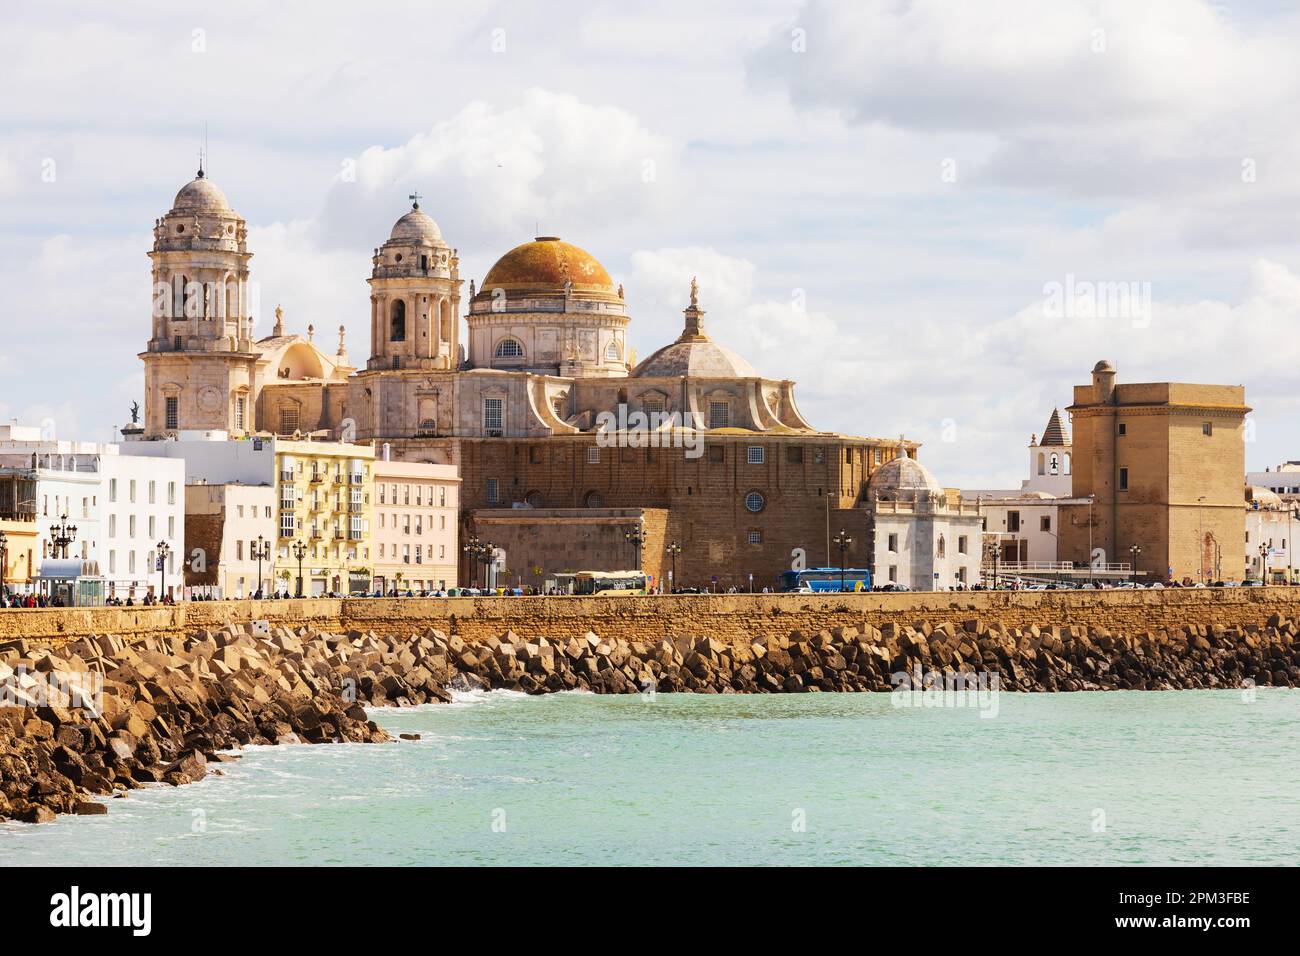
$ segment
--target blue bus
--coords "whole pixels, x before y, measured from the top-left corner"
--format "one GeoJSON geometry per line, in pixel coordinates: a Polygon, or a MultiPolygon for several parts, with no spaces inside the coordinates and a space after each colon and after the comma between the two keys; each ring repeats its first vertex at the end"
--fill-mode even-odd
{"type": "Polygon", "coordinates": [[[785,592],[810,591],[821,592],[841,592],[841,578],[843,582],[843,591],[866,591],[871,589],[871,576],[869,570],[857,568],[813,568],[800,571],[787,571],[780,575],[780,591],[785,592]]]}

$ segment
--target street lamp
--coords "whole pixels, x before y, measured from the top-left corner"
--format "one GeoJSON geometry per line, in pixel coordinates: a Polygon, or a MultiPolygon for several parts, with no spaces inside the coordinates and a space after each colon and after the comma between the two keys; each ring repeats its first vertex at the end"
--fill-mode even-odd
{"type": "Polygon", "coordinates": [[[298,563],[298,574],[296,584],[296,598],[303,598],[303,561],[308,549],[304,542],[297,540],[292,544],[292,552],[298,563]]]}
{"type": "Polygon", "coordinates": [[[172,552],[171,548],[166,541],[159,541],[156,546],[157,552],[157,569],[160,573],[160,580],[159,601],[163,600],[165,596],[165,585],[166,561],[172,552]]]}
{"type": "Polygon", "coordinates": [[[642,528],[639,525],[626,532],[624,536],[626,541],[633,545],[634,549],[636,570],[641,570],[640,550],[645,538],[642,528]]]}
{"type": "Polygon", "coordinates": [[[1136,585],[1136,570],[1137,558],[1141,553],[1142,549],[1136,544],[1132,544],[1129,549],[1131,557],[1131,573],[1130,578],[1132,584],[1136,585]]]}
{"type": "Polygon", "coordinates": [[[1261,543],[1258,550],[1261,557],[1261,583],[1267,584],[1267,574],[1268,576],[1267,560],[1269,549],[1267,543],[1261,543]]]}
{"type": "Polygon", "coordinates": [[[1205,546],[1203,526],[1203,507],[1207,496],[1203,495],[1198,497],[1198,545],[1200,577],[1200,583],[1204,584],[1206,577],[1205,546]]]}
{"type": "Polygon", "coordinates": [[[0,529],[0,607],[2,607],[5,594],[5,575],[7,567],[7,543],[8,541],[6,532],[0,529]]]}
{"type": "Polygon", "coordinates": [[[470,563],[471,575],[471,586],[476,587],[478,578],[477,568],[479,563],[485,563],[484,581],[485,588],[488,582],[487,565],[495,559],[495,547],[490,543],[480,541],[477,537],[473,537],[462,548],[470,563]]]}
{"type": "Polygon", "coordinates": [[[677,542],[673,542],[667,546],[666,550],[670,557],[671,562],[670,583],[670,593],[674,592],[677,588],[676,563],[677,556],[682,553],[682,547],[677,542]]]}
{"type": "Polygon", "coordinates": [[[265,540],[263,535],[259,535],[256,543],[254,546],[254,556],[258,563],[258,568],[257,585],[255,593],[258,599],[263,598],[262,581],[262,561],[270,559],[270,542],[265,540]]]}
{"type": "Polygon", "coordinates": [[[51,527],[51,535],[50,539],[53,546],[53,557],[66,559],[68,546],[75,540],[77,529],[76,525],[68,525],[67,520],[68,516],[64,513],[60,518],[59,524],[51,527]]]}
{"type": "Polygon", "coordinates": [[[846,553],[852,542],[852,537],[848,535],[844,529],[841,529],[837,535],[833,538],[833,544],[839,549],[840,555],[840,569],[841,573],[840,590],[841,594],[845,589],[845,559],[846,553]]]}

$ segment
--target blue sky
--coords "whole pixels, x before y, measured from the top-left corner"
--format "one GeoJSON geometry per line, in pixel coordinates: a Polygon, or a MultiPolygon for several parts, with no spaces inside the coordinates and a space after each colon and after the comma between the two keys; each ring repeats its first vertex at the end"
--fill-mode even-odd
{"type": "Polygon", "coordinates": [[[247,220],[265,324],[279,302],[292,329],[348,327],[352,360],[366,356],[368,259],[417,188],[471,278],[481,279],[496,257],[541,229],[588,248],[628,290],[632,343],[643,356],[678,334],[690,276],[699,274],[707,330],[771,377],[796,379],[803,413],[824,429],[923,440],[922,456],[946,484],[985,487],[1019,482],[1028,439],[1103,356],[1117,363],[1120,379],[1245,383],[1257,424],[1246,462],[1254,469],[1300,455],[1294,331],[1300,313],[1298,20],[1285,4],[1209,4],[1197,2],[755,2],[745,3],[462,3],[439,13],[417,4],[80,4],[43,5],[7,13],[0,53],[0,251],[0,420],[53,421],[62,436],[107,439],[143,390],[139,359],[147,334],[149,228],[192,174],[208,123],[211,176],[247,220]],[[1045,286],[1068,278],[1150,288],[1145,314],[1055,318],[1044,312],[1045,286]]]}

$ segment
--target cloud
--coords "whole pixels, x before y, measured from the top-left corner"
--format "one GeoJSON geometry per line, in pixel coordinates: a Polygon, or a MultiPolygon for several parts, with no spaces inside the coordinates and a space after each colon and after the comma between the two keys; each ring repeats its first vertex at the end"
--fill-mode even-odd
{"type": "Polygon", "coordinates": [[[394,147],[372,146],[357,157],[354,182],[341,173],[329,192],[318,224],[322,245],[355,245],[359,234],[380,243],[405,207],[407,194],[420,191],[423,207],[437,218],[446,238],[459,246],[501,248],[504,238],[531,239],[539,225],[544,232],[589,235],[628,219],[649,220],[672,195],[678,157],[676,146],[647,129],[629,111],[586,103],[570,95],[531,88],[513,106],[499,108],[473,101],[448,119],[394,147]]]}
{"type": "Polygon", "coordinates": [[[768,43],[750,58],[751,81],[758,86],[780,85],[799,109],[833,109],[853,124],[882,124],[926,134],[955,131],[995,136],[998,148],[970,169],[975,182],[1057,190],[1087,196],[1180,193],[1194,188],[1225,188],[1240,180],[1240,160],[1285,148],[1294,155],[1295,136],[1275,121],[1300,103],[1300,70],[1293,55],[1294,30],[1246,29],[1199,0],[1167,0],[1137,4],[1116,0],[1066,0],[1049,4],[1020,0],[989,4],[959,4],[930,0],[846,3],[809,0],[792,22],[774,29],[768,43]],[[801,35],[807,52],[797,52],[801,35]]]}

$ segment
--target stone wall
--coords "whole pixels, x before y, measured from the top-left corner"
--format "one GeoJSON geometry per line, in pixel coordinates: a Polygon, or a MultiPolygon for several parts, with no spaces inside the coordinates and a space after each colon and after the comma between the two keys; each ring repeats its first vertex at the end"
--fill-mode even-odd
{"type": "Polygon", "coordinates": [[[202,602],[175,607],[14,610],[0,610],[0,642],[21,639],[56,646],[85,636],[111,634],[132,640],[148,634],[179,635],[262,619],[293,628],[306,625],[324,629],[400,633],[436,628],[474,643],[512,630],[521,636],[566,638],[592,630],[603,637],[639,641],[705,636],[728,643],[798,630],[809,633],[836,626],[962,622],[979,619],[1012,627],[1094,625],[1132,632],[1186,625],[1259,626],[1275,614],[1300,618],[1300,587],[1143,590],[1100,592],[954,592],[803,595],[684,595],[641,598],[587,598],[311,599],[303,600],[202,602]]]}

